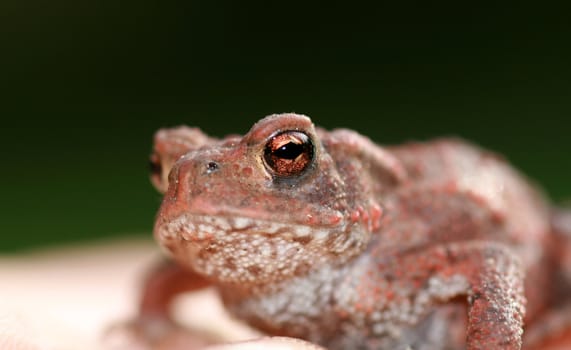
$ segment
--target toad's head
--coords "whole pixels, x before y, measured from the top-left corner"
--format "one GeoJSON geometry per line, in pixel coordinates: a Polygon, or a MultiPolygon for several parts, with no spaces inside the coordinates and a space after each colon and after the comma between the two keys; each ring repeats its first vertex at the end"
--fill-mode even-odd
{"type": "MultiPolygon", "coordinates": [[[[220,140],[203,138],[198,147],[191,148],[174,163],[168,174],[168,186],[155,223],[155,237],[178,262],[214,280],[223,282],[262,283],[306,273],[314,267],[329,263],[342,263],[363,250],[380,219],[380,207],[361,194],[357,195],[360,166],[351,161],[351,150],[344,157],[340,142],[335,142],[328,132],[315,128],[308,117],[295,114],[279,114],[259,120],[244,137],[234,136],[220,140]],[[326,145],[337,151],[334,155],[326,145]]],[[[154,180],[158,188],[166,187],[166,181],[154,180]]],[[[163,131],[163,141],[169,142],[168,132],[163,131]]],[[[161,157],[155,153],[155,160],[161,157]]]]}

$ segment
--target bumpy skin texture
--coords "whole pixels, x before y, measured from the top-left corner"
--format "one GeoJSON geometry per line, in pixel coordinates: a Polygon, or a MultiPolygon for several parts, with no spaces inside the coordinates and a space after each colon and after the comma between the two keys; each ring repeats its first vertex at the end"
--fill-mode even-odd
{"type": "Polygon", "coordinates": [[[560,277],[570,270],[560,265],[561,257],[569,258],[569,239],[552,228],[552,210],[539,192],[499,157],[460,140],[448,139],[383,148],[351,130],[340,129],[329,132],[315,127],[307,117],[294,114],[271,115],[257,122],[246,135],[214,140],[197,129],[183,127],[158,131],[152,156],[154,185],[165,194],[155,225],[155,237],[174,260],[150,276],[141,306],[141,318],[167,318],[169,301],[180,292],[216,285],[228,309],[237,317],[270,334],[303,338],[333,349],[515,349],[536,347],[548,334],[538,331],[528,343],[523,333],[546,314],[569,291],[560,277]]]}

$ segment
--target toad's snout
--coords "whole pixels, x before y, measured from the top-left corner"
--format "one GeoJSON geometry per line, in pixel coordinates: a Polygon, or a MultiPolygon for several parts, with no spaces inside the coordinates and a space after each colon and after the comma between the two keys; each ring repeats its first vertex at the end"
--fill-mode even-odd
{"type": "Polygon", "coordinates": [[[168,177],[168,187],[158,214],[157,220],[167,221],[184,213],[191,213],[207,215],[218,215],[225,198],[231,197],[231,192],[235,190],[235,186],[229,186],[229,180],[232,176],[226,172],[227,168],[219,159],[221,155],[216,152],[207,152],[195,151],[187,154],[178,160],[173,166],[168,177]]]}
{"type": "Polygon", "coordinates": [[[183,158],[174,165],[169,174],[168,187],[165,197],[169,197],[176,200],[184,200],[189,196],[196,192],[196,186],[198,178],[204,174],[208,175],[216,169],[218,168],[218,163],[213,161],[200,161],[188,160],[183,158]],[[201,172],[199,168],[202,168],[203,171],[201,172]],[[210,167],[212,170],[208,170],[210,167]]]}

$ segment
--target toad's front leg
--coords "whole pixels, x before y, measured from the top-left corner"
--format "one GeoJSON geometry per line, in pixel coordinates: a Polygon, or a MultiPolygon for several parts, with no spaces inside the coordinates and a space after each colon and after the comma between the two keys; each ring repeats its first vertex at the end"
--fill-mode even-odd
{"type": "Polygon", "coordinates": [[[508,248],[486,244],[469,252],[470,247],[460,247],[457,252],[451,252],[452,259],[467,259],[460,264],[460,269],[464,269],[470,283],[468,294],[469,312],[468,316],[467,345],[469,349],[520,349],[522,344],[523,324],[523,319],[525,312],[525,300],[523,288],[524,273],[519,261],[508,248]]]}
{"type": "Polygon", "coordinates": [[[128,323],[116,325],[109,330],[104,339],[106,348],[115,349],[196,349],[213,342],[207,334],[196,334],[176,324],[171,315],[171,306],[175,298],[182,293],[198,290],[206,287],[210,284],[205,279],[189,270],[183,268],[172,261],[163,261],[149,272],[145,280],[136,318],[128,323]]]}
{"type": "MultiPolygon", "coordinates": [[[[378,276],[385,281],[390,276],[389,292],[394,296],[401,295],[403,290],[412,291],[405,298],[413,303],[411,310],[419,314],[419,318],[458,300],[466,301],[467,309],[466,348],[470,350],[489,349],[520,349],[522,345],[523,323],[525,298],[523,288],[523,271],[520,261],[511,249],[499,243],[475,241],[438,245],[421,252],[410,252],[393,259],[386,259],[375,267],[378,276]]],[[[403,332],[404,338],[399,340],[398,344],[406,344],[424,349],[433,347],[423,342],[421,332],[426,332],[426,325],[414,328],[412,332],[403,332]]],[[[389,301],[384,307],[390,310],[393,306],[389,301]]],[[[400,302],[397,297],[392,299],[395,304],[400,302]]],[[[441,331],[451,333],[452,329],[441,331]]],[[[446,344],[448,349],[453,344],[446,344]]],[[[456,326],[452,320],[451,327],[456,326]]]]}

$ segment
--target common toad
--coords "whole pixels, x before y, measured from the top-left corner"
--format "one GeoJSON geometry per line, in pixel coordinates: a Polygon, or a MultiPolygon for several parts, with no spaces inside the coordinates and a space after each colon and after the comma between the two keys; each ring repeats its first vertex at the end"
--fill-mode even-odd
{"type": "Polygon", "coordinates": [[[314,126],[308,117],[294,113],[268,116],[256,123],[246,135],[217,139],[206,136],[199,129],[184,127],[160,130],[155,137],[152,180],[165,195],[156,219],[154,235],[173,260],[150,275],[140,306],[141,319],[168,319],[168,305],[176,294],[214,285],[232,315],[269,334],[302,338],[332,349],[518,349],[537,348],[552,332],[533,325],[548,324],[555,318],[560,329],[569,325],[569,318],[557,310],[570,301],[569,292],[571,244],[569,212],[556,212],[541,193],[499,156],[456,138],[386,147],[378,146],[360,134],[346,129],[327,131],[314,126]]]}

